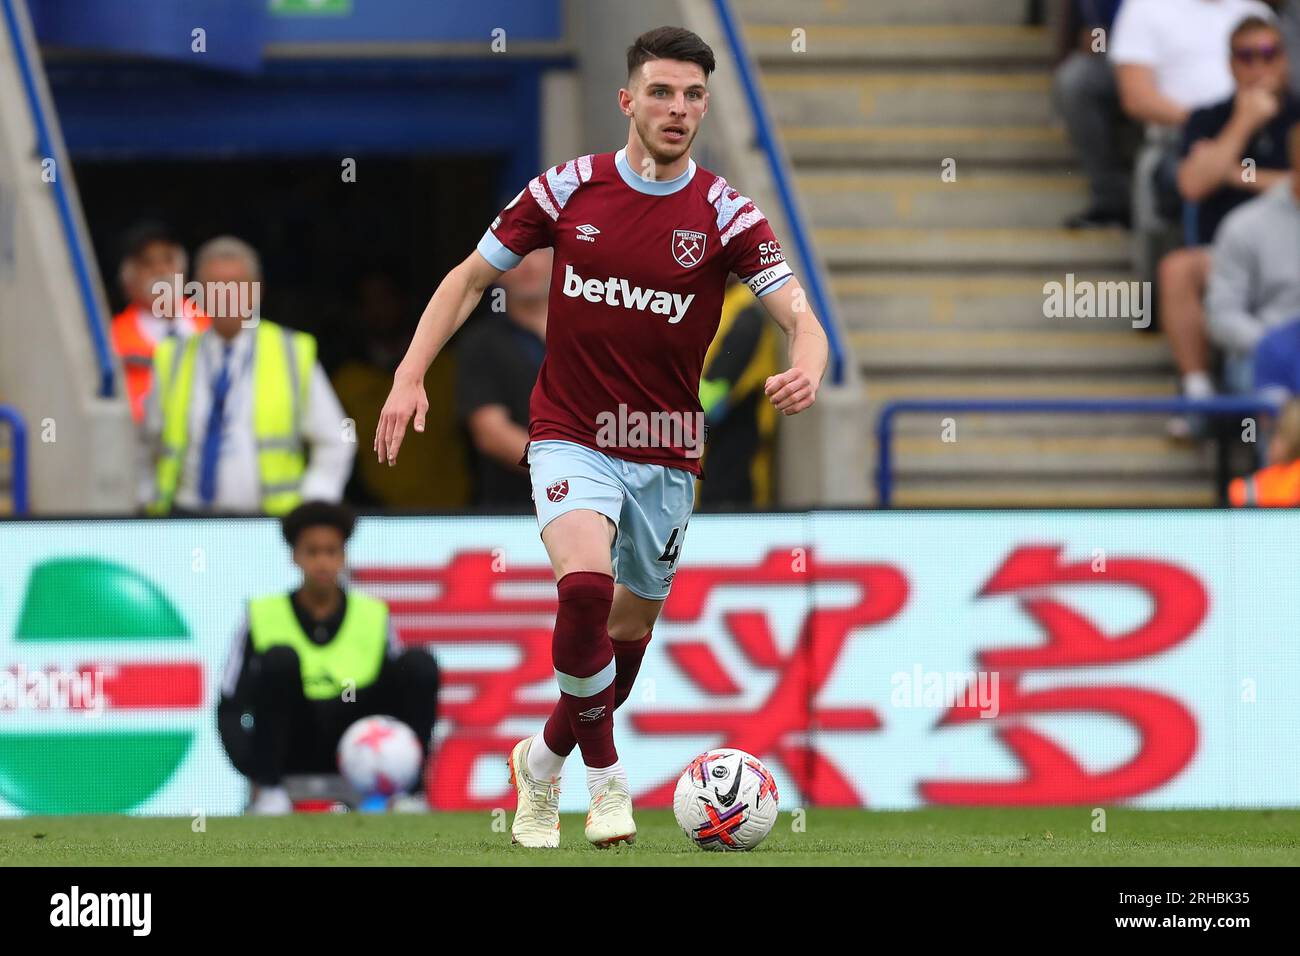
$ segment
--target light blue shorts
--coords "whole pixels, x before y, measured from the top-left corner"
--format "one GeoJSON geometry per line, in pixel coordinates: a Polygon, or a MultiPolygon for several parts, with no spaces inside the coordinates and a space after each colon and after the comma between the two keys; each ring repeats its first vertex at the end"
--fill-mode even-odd
{"type": "Polygon", "coordinates": [[[573,442],[558,440],[531,441],[527,458],[540,531],[558,516],[580,508],[605,514],[618,528],[610,554],[615,580],[640,597],[660,601],[668,595],[694,502],[696,478],[684,469],[626,461],[573,442]]]}

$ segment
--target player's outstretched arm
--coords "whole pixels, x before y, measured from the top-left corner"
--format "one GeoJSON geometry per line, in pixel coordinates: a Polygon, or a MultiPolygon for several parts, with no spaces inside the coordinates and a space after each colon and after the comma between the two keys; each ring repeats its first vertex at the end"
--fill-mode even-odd
{"type": "Polygon", "coordinates": [[[791,365],[787,371],[769,377],[765,384],[765,393],[775,408],[786,415],[796,414],[812,406],[828,363],[828,342],[820,322],[808,304],[806,295],[796,278],[792,277],[779,288],[758,299],[786,334],[791,365]]]}
{"type": "Polygon", "coordinates": [[[394,376],[394,383],[380,415],[373,446],[379,461],[394,465],[408,424],[414,416],[415,431],[424,431],[428,402],[423,383],[425,374],[434,359],[454,333],[460,328],[479,301],[483,293],[502,273],[490,265],[476,249],[443,279],[424,310],[412,341],[394,376]]]}

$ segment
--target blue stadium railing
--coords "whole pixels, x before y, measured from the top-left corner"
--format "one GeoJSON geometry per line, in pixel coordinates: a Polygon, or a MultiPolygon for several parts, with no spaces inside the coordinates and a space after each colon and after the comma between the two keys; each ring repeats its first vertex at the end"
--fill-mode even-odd
{"type": "Polygon", "coordinates": [[[1189,415],[1216,418],[1239,415],[1249,416],[1271,414],[1277,411],[1277,404],[1255,397],[1221,397],[1204,400],[1191,400],[1179,398],[1131,399],[960,399],[905,400],[886,403],[880,410],[876,426],[877,448],[876,479],[879,507],[892,507],[893,487],[893,436],[894,418],[905,413],[1081,414],[1079,415],[1129,414],[1189,415]]]}
{"type": "MultiPolygon", "coordinates": [[[[91,339],[98,372],[98,396],[110,399],[114,394],[115,371],[105,326],[100,317],[89,262],[78,236],[71,197],[66,186],[68,171],[56,168],[52,181],[48,184],[53,193],[65,241],[71,257],[73,269],[91,339]]],[[[35,147],[39,157],[53,159],[55,155],[51,130],[38,93],[37,76],[38,63],[32,61],[15,4],[21,0],[0,0],[6,27],[10,36],[36,133],[35,147]]]]}
{"type": "Polygon", "coordinates": [[[28,509],[27,439],[25,422],[20,412],[11,406],[0,405],[0,421],[8,424],[10,432],[11,463],[10,467],[11,479],[10,483],[12,510],[14,514],[26,514],[28,509]]]}
{"type": "Polygon", "coordinates": [[[842,384],[845,376],[845,354],[833,301],[815,255],[808,229],[797,204],[792,182],[776,137],[774,125],[767,111],[755,70],[729,0],[715,0],[715,8],[738,71],[755,127],[758,144],[766,156],[782,207],[799,259],[804,264],[805,274],[801,280],[827,335],[830,355],[828,377],[833,384],[842,384]]]}

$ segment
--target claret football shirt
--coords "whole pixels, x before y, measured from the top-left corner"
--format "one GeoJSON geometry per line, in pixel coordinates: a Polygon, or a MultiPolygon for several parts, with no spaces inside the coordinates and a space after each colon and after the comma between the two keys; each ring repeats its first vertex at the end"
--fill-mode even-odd
{"type": "Polygon", "coordinates": [[[627,460],[678,467],[699,475],[703,417],[698,394],[704,356],[717,330],[728,274],[734,273],[759,297],[788,282],[792,273],[764,214],[722,178],[690,161],[687,170],[674,180],[648,181],[633,170],[622,151],[579,157],[536,176],[496,218],[476,248],[493,267],[507,271],[534,249],[551,247],[554,251],[547,320],[546,352],[530,402],[529,440],[559,439],[576,442],[627,460]]]}

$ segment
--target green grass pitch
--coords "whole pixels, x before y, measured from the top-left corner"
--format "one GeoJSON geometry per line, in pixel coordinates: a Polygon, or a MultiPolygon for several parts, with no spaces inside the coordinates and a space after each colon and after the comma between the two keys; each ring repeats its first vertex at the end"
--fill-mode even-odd
{"type": "Polygon", "coordinates": [[[1091,808],[1023,809],[978,808],[909,811],[811,810],[799,816],[783,811],[770,837],[751,853],[709,853],[697,849],[681,834],[668,810],[639,812],[637,845],[600,851],[585,843],[580,815],[565,815],[562,826],[563,844],[559,850],[531,851],[509,846],[508,817],[487,812],[416,815],[302,814],[285,818],[207,818],[205,832],[195,832],[191,818],[53,817],[0,820],[0,865],[311,865],[336,866],[443,865],[681,865],[704,866],[797,865],[975,865],[986,866],[1057,865],[1121,866],[1128,865],[1300,865],[1300,811],[1152,811],[1108,809],[1105,832],[1094,832],[1091,808]]]}

